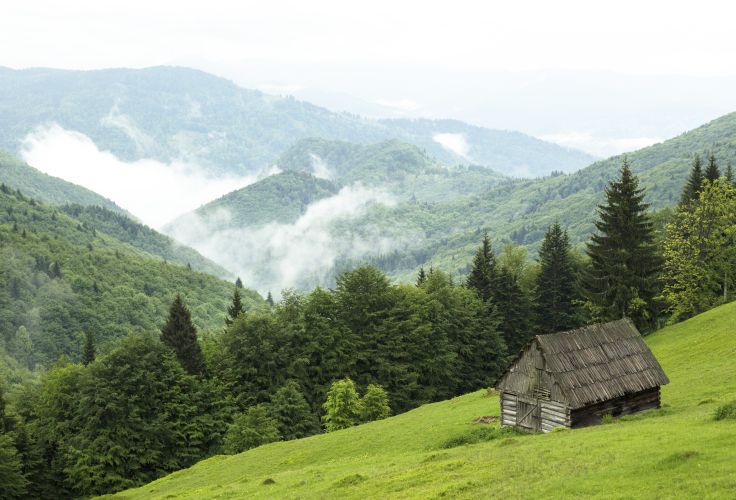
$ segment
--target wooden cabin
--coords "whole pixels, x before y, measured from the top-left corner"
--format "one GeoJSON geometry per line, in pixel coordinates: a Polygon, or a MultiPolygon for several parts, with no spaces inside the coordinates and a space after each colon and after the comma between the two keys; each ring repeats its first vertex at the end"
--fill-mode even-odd
{"type": "Polygon", "coordinates": [[[592,325],[561,333],[535,336],[519,354],[495,385],[500,394],[502,426],[516,426],[529,431],[548,431],[560,426],[574,428],[601,423],[603,415],[620,416],[660,407],[660,387],[670,381],[630,320],[623,319],[604,324],[592,325]]]}

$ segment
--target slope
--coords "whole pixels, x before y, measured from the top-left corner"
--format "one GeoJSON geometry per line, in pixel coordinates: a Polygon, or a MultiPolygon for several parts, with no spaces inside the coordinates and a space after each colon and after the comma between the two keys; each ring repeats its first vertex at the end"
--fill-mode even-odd
{"type": "Polygon", "coordinates": [[[523,435],[479,429],[486,426],[470,423],[480,415],[498,415],[498,397],[484,391],[425,406],[399,416],[341,431],[291,442],[270,444],[235,456],[217,456],[135,490],[123,492],[113,498],[299,497],[304,498],[422,498],[445,496],[468,498],[519,498],[584,497],[588,498],[729,497],[736,486],[732,451],[736,445],[736,420],[714,421],[712,415],[717,405],[736,399],[736,380],[733,376],[736,350],[731,334],[736,310],[736,303],[730,303],[645,338],[672,382],[663,388],[663,408],[599,426],[534,435],[523,435]],[[492,440],[475,444],[462,444],[480,433],[492,440]]]}
{"type": "Polygon", "coordinates": [[[530,175],[543,175],[555,170],[574,170],[590,163],[592,156],[516,132],[494,131],[455,122],[434,121],[410,122],[379,122],[344,113],[336,113],[290,97],[278,97],[239,87],[230,81],[200,71],[178,67],[154,67],[139,70],[115,69],[92,71],[71,71],[40,68],[21,70],[0,68],[0,147],[17,153],[24,138],[38,126],[55,122],[64,128],[80,132],[90,137],[100,149],[107,150],[126,161],[150,157],[165,162],[183,158],[201,164],[214,173],[242,173],[258,171],[285,149],[301,138],[317,137],[362,143],[401,138],[423,148],[446,163],[473,163],[487,165],[512,175],[522,165],[530,175]],[[442,138],[448,138],[451,144],[466,141],[468,151],[442,145],[442,138]]]}
{"type": "MultiPolygon", "coordinates": [[[[207,274],[194,271],[183,265],[172,264],[123,242],[55,208],[49,207],[6,188],[0,191],[0,338],[14,356],[29,366],[53,362],[62,354],[78,359],[84,331],[94,332],[100,348],[104,350],[106,342],[132,331],[156,332],[165,319],[170,303],[176,293],[181,293],[191,310],[196,326],[202,331],[220,329],[232,293],[233,285],[207,274]]],[[[251,308],[263,304],[263,299],[251,290],[244,290],[244,302],[251,308]]]]}

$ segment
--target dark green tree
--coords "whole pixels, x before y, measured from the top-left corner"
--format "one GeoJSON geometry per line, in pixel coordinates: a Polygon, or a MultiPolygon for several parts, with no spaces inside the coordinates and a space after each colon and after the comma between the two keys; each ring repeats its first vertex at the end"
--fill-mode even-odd
{"type": "Polygon", "coordinates": [[[734,177],[734,173],[733,171],[732,164],[729,162],[726,169],[725,176],[726,180],[733,185],[736,180],[734,177]]]}
{"type": "Polygon", "coordinates": [[[298,384],[295,380],[290,380],[274,394],[268,407],[268,415],[277,422],[280,435],[285,440],[297,439],[309,436],[320,432],[320,425],[317,416],[313,413],[298,384]]]}
{"type": "Polygon", "coordinates": [[[95,340],[94,335],[91,331],[86,331],[84,337],[84,344],[82,356],[82,361],[85,366],[89,365],[91,363],[95,360],[96,354],[95,340]]]}
{"type": "Polygon", "coordinates": [[[188,309],[184,304],[178,293],[170,308],[168,318],[162,329],[161,338],[162,342],[171,348],[175,353],[183,368],[190,374],[203,374],[205,369],[204,358],[198,342],[196,328],[192,322],[191,315],[188,309]]]}
{"type": "Polygon", "coordinates": [[[27,498],[27,490],[28,482],[23,472],[23,464],[14,443],[14,437],[12,433],[4,433],[0,432],[0,496],[4,499],[14,499],[27,498]]]}
{"type": "Polygon", "coordinates": [[[556,222],[548,228],[539,251],[539,272],[536,282],[536,331],[543,334],[568,330],[577,327],[580,323],[574,302],[577,298],[576,278],[570,252],[570,246],[567,231],[562,230],[560,223],[556,222]]]}
{"type": "Polygon", "coordinates": [[[266,300],[267,304],[271,307],[273,307],[275,302],[270,291],[268,291],[266,300]]]}
{"type": "Polygon", "coordinates": [[[416,282],[416,286],[420,286],[425,282],[427,277],[423,266],[420,268],[416,282]]]}
{"type": "Polygon", "coordinates": [[[475,291],[485,303],[493,298],[495,284],[497,277],[497,273],[495,256],[492,249],[490,239],[486,231],[484,235],[481,245],[476,252],[470,273],[467,278],[466,285],[475,291]]]}
{"type": "Polygon", "coordinates": [[[260,404],[249,408],[243,413],[238,416],[228,430],[224,438],[224,450],[230,454],[236,454],[271,442],[278,441],[281,439],[278,429],[278,424],[276,420],[270,417],[264,404],[260,404]]]}
{"type": "Polygon", "coordinates": [[[533,309],[531,302],[519,285],[518,281],[510,271],[504,268],[500,268],[497,273],[495,298],[494,305],[497,310],[498,322],[498,328],[502,334],[509,353],[517,353],[533,335],[532,321],[533,309]]]}
{"type": "Polygon", "coordinates": [[[235,284],[236,288],[242,289],[243,287],[243,283],[240,277],[237,277],[235,284]]]}
{"type": "Polygon", "coordinates": [[[704,178],[700,157],[696,155],[693,160],[691,171],[682,193],[681,197],[680,204],[687,205],[697,198],[702,186],[704,178]]]}
{"type": "Polygon", "coordinates": [[[624,160],[619,177],[609,183],[605,191],[606,201],[598,207],[598,219],[595,224],[597,230],[587,245],[587,253],[590,258],[590,268],[585,279],[585,287],[588,298],[599,313],[601,319],[608,320],[629,317],[641,328],[651,327],[656,319],[659,305],[654,301],[659,292],[657,276],[661,266],[661,259],[655,247],[653,225],[647,212],[648,204],[644,203],[645,190],[639,187],[638,178],[631,173],[628,162],[624,160]]]}
{"type": "Polygon", "coordinates": [[[708,160],[708,165],[705,172],[705,179],[712,182],[720,178],[721,175],[717,163],[714,153],[710,153],[708,160]]]}
{"type": "Polygon", "coordinates": [[[228,308],[228,314],[225,319],[226,326],[230,326],[237,317],[245,312],[244,306],[243,305],[239,287],[236,286],[234,290],[231,304],[228,308]]]}

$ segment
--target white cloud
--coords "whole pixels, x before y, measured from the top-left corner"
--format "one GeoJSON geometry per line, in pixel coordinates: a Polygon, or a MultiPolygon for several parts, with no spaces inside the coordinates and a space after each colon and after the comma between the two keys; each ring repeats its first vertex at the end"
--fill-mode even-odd
{"type": "Polygon", "coordinates": [[[407,113],[411,113],[419,110],[421,106],[414,101],[407,99],[393,100],[380,99],[373,101],[377,104],[385,107],[392,108],[399,111],[407,113]]]}
{"type": "Polygon", "coordinates": [[[315,154],[311,153],[310,154],[313,171],[313,175],[318,178],[330,180],[334,178],[334,175],[327,164],[322,158],[315,154]]]}
{"type": "Polygon", "coordinates": [[[340,229],[340,223],[360,216],[372,204],[394,205],[395,201],[384,191],[355,185],[342,188],[338,194],[312,203],[293,224],[274,223],[253,227],[220,229],[231,219],[227,210],[220,210],[205,218],[189,213],[166,231],[176,239],[193,247],[206,256],[241,276],[247,286],[254,288],[264,294],[269,291],[277,295],[284,288],[308,288],[329,282],[336,262],[341,257],[356,259],[391,251],[404,239],[375,228],[361,226],[360,231],[340,229]]]}
{"type": "Polygon", "coordinates": [[[600,157],[607,157],[639,149],[662,141],[662,139],[653,137],[629,137],[619,138],[599,137],[587,132],[572,131],[569,132],[550,134],[540,136],[541,139],[559,144],[568,147],[579,149],[600,157]]]}
{"type": "Polygon", "coordinates": [[[467,158],[469,149],[465,136],[461,133],[438,133],[433,136],[433,140],[441,145],[446,149],[462,157],[467,158]]]}
{"type": "Polygon", "coordinates": [[[258,176],[208,176],[197,164],[181,161],[175,161],[168,164],[149,159],[127,162],[121,160],[108,151],[100,151],[91,139],[84,134],[63,129],[55,123],[49,126],[39,127],[23,140],[22,158],[29,164],[46,173],[86,187],[112,200],[151,226],[157,228],[181,214],[189,211],[226,193],[255,182],[258,176]]]}

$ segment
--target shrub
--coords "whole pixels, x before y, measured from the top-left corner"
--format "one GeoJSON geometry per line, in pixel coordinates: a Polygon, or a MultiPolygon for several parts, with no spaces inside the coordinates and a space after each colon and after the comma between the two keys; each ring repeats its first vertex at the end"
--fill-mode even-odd
{"type": "Polygon", "coordinates": [[[730,402],[720,406],[715,410],[714,415],[714,419],[718,421],[726,419],[736,419],[736,400],[730,402]]]}
{"type": "Polygon", "coordinates": [[[370,384],[361,400],[362,405],[361,410],[361,422],[368,422],[388,418],[391,414],[391,410],[388,403],[388,395],[381,385],[370,384]]]}
{"type": "Polygon", "coordinates": [[[347,377],[344,379],[333,383],[328,392],[326,401],[323,406],[325,410],[325,414],[323,418],[326,430],[330,432],[355,426],[358,421],[361,413],[361,403],[353,381],[347,377]]]}
{"type": "Polygon", "coordinates": [[[266,409],[264,405],[257,405],[250,408],[244,413],[238,416],[228,430],[224,438],[224,448],[227,453],[234,454],[268,443],[280,440],[281,437],[278,430],[278,424],[274,419],[268,416],[266,409]]]}

